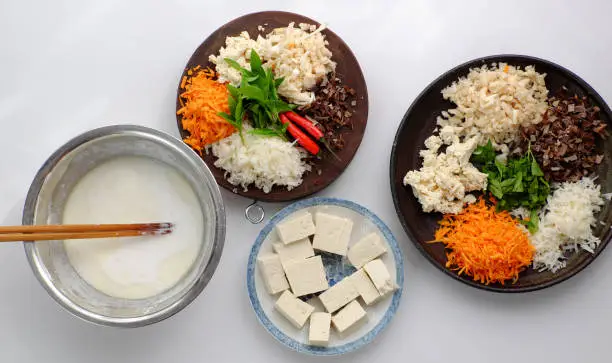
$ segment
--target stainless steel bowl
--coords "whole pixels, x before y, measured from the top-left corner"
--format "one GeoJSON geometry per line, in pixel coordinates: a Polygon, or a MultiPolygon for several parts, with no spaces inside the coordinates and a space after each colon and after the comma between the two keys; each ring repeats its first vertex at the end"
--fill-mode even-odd
{"type": "Polygon", "coordinates": [[[163,293],[150,298],[134,300],[115,298],[99,292],[82,279],[70,264],[62,241],[35,242],[24,242],[27,257],[34,273],[42,285],[57,302],[71,313],[83,319],[97,324],[118,327],[138,327],[154,323],[169,317],[181,310],[197,297],[211,278],[218,264],[223,248],[226,227],[224,207],[219,189],[212,174],[200,157],[178,139],[161,132],[140,126],[120,125],[96,129],[85,133],[71,140],[51,155],[38,172],[28,192],[23,215],[23,225],[61,223],[65,201],[75,184],[88,172],[98,165],[110,159],[121,156],[142,156],[162,162],[174,168],[189,182],[199,199],[204,219],[204,229],[199,255],[191,268],[176,285],[163,293]]]}

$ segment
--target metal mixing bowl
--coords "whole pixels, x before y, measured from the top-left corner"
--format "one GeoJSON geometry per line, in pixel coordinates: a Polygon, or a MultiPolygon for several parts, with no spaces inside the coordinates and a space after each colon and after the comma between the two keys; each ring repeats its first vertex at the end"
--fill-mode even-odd
{"type": "Polygon", "coordinates": [[[138,327],[158,322],[175,314],[196,298],[211,278],[218,264],[222,252],[226,229],[224,208],[219,189],[212,174],[200,157],[178,139],[164,133],[145,127],[126,125],[120,125],[95,129],[74,138],[54,152],[38,172],[28,192],[23,215],[23,224],[61,224],[65,201],[75,185],[86,173],[107,160],[122,156],[141,156],[161,162],[173,168],[187,180],[198,197],[203,215],[204,226],[200,251],[192,267],[176,285],[161,294],[148,298],[135,300],[115,298],[98,291],[82,279],[71,265],[65,251],[63,241],[33,242],[24,242],[27,257],[35,275],[51,296],[62,306],[74,315],[97,324],[119,327],[138,327]]]}

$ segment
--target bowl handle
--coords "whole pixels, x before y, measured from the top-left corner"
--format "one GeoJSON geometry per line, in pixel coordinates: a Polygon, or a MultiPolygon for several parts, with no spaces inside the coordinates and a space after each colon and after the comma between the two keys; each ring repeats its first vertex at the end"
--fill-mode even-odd
{"type": "Polygon", "coordinates": [[[257,224],[263,221],[263,220],[265,216],[265,212],[263,207],[257,203],[257,200],[253,200],[253,202],[245,208],[245,218],[250,222],[253,224],[257,224]]]}

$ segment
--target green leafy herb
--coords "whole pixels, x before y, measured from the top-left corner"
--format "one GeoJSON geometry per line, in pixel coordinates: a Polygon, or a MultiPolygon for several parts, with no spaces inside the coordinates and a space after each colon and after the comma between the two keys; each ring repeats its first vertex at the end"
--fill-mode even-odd
{"type": "Polygon", "coordinates": [[[496,154],[491,141],[489,140],[485,146],[480,146],[475,149],[471,157],[471,162],[475,164],[485,164],[495,159],[496,154]]]}
{"type": "Polygon", "coordinates": [[[502,210],[512,210],[523,206],[530,211],[530,218],[523,222],[531,233],[535,233],[538,228],[538,211],[545,203],[550,191],[550,187],[530,148],[523,157],[510,159],[505,163],[497,160],[495,151],[490,140],[486,145],[478,147],[472,155],[471,162],[488,176],[488,185],[487,189],[498,201],[497,207],[502,210]]]}
{"type": "Polygon", "coordinates": [[[223,113],[219,114],[242,133],[244,120],[248,117],[254,129],[249,132],[258,135],[285,137],[286,127],[280,121],[278,114],[293,110],[295,106],[284,102],[278,95],[278,87],[283,83],[283,78],[275,79],[271,70],[263,68],[261,59],[255,51],[251,49],[250,60],[250,70],[244,68],[234,60],[225,58],[229,66],[241,72],[242,78],[239,88],[228,84],[228,102],[230,114],[223,113]]]}

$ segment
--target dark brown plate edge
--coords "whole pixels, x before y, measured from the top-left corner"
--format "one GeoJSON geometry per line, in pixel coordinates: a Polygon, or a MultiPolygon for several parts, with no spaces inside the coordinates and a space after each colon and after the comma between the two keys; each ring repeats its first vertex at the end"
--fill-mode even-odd
{"type": "MultiPolygon", "coordinates": [[[[355,150],[346,160],[346,164],[339,173],[328,181],[301,193],[295,194],[288,190],[284,189],[276,192],[273,190],[269,193],[265,193],[252,185],[249,186],[249,190],[244,191],[241,186],[235,186],[225,182],[217,181],[217,184],[231,193],[246,198],[267,203],[276,203],[296,201],[320,192],[335,183],[335,182],[351,164],[360,147],[366,132],[369,116],[369,94],[363,70],[354,52],[343,39],[329,28],[324,29],[338,39],[337,43],[347,50],[346,54],[354,59],[359,76],[359,82],[363,84],[363,94],[358,96],[363,98],[358,101],[363,103],[364,113],[364,129],[357,142],[355,150]]],[[[275,10],[269,10],[267,11],[261,11],[245,14],[228,21],[219,26],[198,44],[187,61],[178,80],[176,95],[176,105],[178,107],[181,90],[180,86],[182,77],[186,74],[186,68],[194,59],[198,50],[207,39],[220,29],[234,23],[238,23],[249,17],[266,15],[268,16],[279,15],[298,18],[300,22],[307,22],[321,26],[321,23],[307,16],[292,12],[275,10]]],[[[175,112],[175,116],[180,137],[181,142],[183,142],[184,131],[182,128],[181,120],[175,112]]],[[[198,155],[205,161],[208,166],[216,168],[214,165],[209,165],[205,159],[204,155],[198,155]]],[[[311,173],[316,171],[310,170],[311,173]]]]}
{"type": "Polygon", "coordinates": [[[592,263],[601,253],[608,244],[612,236],[612,230],[608,229],[594,253],[590,254],[588,258],[576,265],[570,274],[528,287],[503,287],[487,285],[468,279],[461,278],[458,274],[440,265],[417,241],[400,208],[400,202],[394,180],[396,147],[399,142],[399,136],[416,104],[420,102],[424,95],[430,91],[436,84],[455,72],[466,67],[471,68],[484,64],[503,61],[504,58],[521,58],[526,61],[533,61],[543,63],[560,70],[570,79],[588,91],[590,97],[599,103],[602,112],[612,116],[612,110],[599,94],[586,81],[570,70],[553,62],[536,57],[517,54],[499,54],[472,59],[448,70],[428,84],[419,94],[411,104],[399,125],[393,143],[390,155],[389,179],[393,202],[396,213],[404,230],[413,244],[432,265],[454,279],[470,286],[483,290],[499,293],[523,293],[541,290],[558,284],[565,281],[579,273],[592,263]]]}

